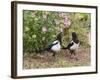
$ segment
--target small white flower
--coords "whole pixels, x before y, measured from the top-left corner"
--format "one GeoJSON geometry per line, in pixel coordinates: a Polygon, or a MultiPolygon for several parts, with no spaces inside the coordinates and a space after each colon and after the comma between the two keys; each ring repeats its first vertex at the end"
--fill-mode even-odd
{"type": "Polygon", "coordinates": [[[60,23],[56,18],[55,20],[54,20],[57,25],[60,23]]]}
{"type": "Polygon", "coordinates": [[[63,32],[63,29],[61,27],[60,32],[63,32]]]}
{"type": "Polygon", "coordinates": [[[32,38],[36,38],[36,37],[35,33],[33,36],[32,34],[32,38]]]}
{"type": "Polygon", "coordinates": [[[42,27],[42,31],[45,32],[49,31],[48,30],[46,27],[42,27]]]}
{"type": "Polygon", "coordinates": [[[43,18],[46,19],[47,17],[47,15],[43,15],[43,18]]]}

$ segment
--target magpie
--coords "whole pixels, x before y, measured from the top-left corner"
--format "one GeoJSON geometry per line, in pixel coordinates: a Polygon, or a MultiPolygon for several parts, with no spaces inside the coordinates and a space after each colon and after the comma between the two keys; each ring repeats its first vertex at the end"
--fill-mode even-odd
{"type": "Polygon", "coordinates": [[[76,32],[72,32],[72,39],[67,46],[68,47],[63,47],[63,49],[68,49],[72,56],[73,54],[76,55],[75,51],[78,49],[79,45],[79,40],[77,36],[76,32]]]}
{"type": "Polygon", "coordinates": [[[48,46],[45,50],[53,53],[53,55],[51,56],[55,57],[56,53],[61,50],[61,33],[63,32],[60,32],[57,36],[56,40],[54,41],[52,41],[54,42],[49,45],[48,46]]]}

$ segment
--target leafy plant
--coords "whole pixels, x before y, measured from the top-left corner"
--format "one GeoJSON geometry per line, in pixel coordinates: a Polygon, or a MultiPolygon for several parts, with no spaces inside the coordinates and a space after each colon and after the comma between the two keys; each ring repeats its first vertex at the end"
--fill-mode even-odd
{"type": "Polygon", "coordinates": [[[23,13],[23,21],[24,19],[23,24],[23,45],[24,53],[27,53],[38,52],[44,49],[45,48],[56,39],[57,34],[61,31],[63,31],[62,36],[62,40],[63,44],[61,45],[66,46],[68,42],[69,42],[71,38],[71,34],[72,32],[76,32],[78,35],[79,39],[81,42],[81,46],[84,47],[88,47],[88,43],[87,42],[88,38],[87,37],[87,33],[90,32],[91,25],[89,24],[91,24],[90,20],[91,15],[88,13],[69,13],[61,12],[45,11],[38,11],[24,10],[23,13]]]}

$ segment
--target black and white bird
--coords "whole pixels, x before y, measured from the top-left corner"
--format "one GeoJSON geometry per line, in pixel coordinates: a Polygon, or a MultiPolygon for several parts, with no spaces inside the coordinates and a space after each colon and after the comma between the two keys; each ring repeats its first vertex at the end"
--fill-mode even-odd
{"type": "Polygon", "coordinates": [[[56,53],[61,50],[61,31],[57,36],[56,40],[55,41],[54,40],[52,44],[48,45],[48,47],[44,50],[49,51],[53,53],[53,57],[55,57],[56,53]]]}
{"type": "Polygon", "coordinates": [[[78,39],[77,34],[74,32],[72,32],[72,39],[67,46],[68,47],[63,47],[63,49],[68,49],[72,56],[73,54],[76,55],[75,53],[76,51],[79,47],[79,43],[80,43],[78,39]]]}

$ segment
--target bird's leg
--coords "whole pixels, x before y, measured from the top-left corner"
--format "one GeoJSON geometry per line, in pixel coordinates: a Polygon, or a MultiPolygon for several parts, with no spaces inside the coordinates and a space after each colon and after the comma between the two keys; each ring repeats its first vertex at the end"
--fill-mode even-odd
{"type": "Polygon", "coordinates": [[[74,50],[73,55],[74,53],[74,58],[75,60],[79,60],[74,50]]]}
{"type": "Polygon", "coordinates": [[[73,53],[74,57],[76,54],[74,50],[73,53]]]}
{"type": "Polygon", "coordinates": [[[73,51],[71,49],[70,54],[71,52],[70,58],[73,59],[73,51]]]}
{"type": "Polygon", "coordinates": [[[76,58],[76,54],[74,50],[73,53],[73,57],[76,58]]]}
{"type": "Polygon", "coordinates": [[[56,52],[53,52],[53,56],[52,54],[53,58],[54,59],[52,60],[57,61],[56,54],[56,52]]]}
{"type": "Polygon", "coordinates": [[[56,53],[57,52],[53,52],[53,55],[51,56],[55,57],[56,53]]]}

